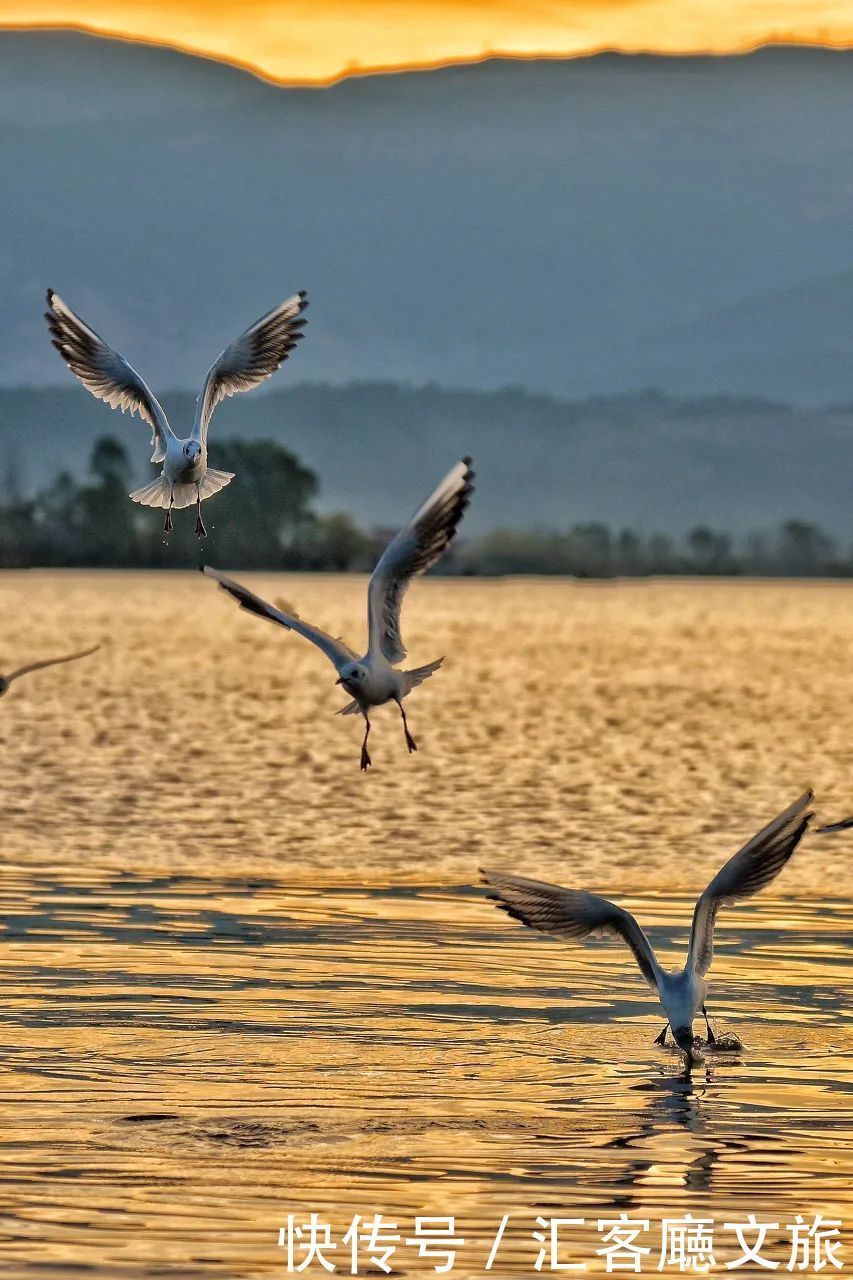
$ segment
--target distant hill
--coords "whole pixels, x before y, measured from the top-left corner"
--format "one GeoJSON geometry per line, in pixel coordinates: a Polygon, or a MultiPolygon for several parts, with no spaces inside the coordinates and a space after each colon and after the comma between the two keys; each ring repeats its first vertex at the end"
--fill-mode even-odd
{"type": "Polygon", "coordinates": [[[165,50],[70,34],[4,32],[0,34],[0,165],[5,176],[0,222],[0,385],[63,384],[64,374],[47,342],[40,316],[44,288],[53,285],[126,352],[156,388],[191,384],[239,328],[294,288],[307,287],[312,298],[308,336],[283,378],[335,383],[374,380],[495,388],[514,384],[569,398],[656,386],[681,397],[733,392],[812,405],[853,398],[853,53],[775,48],[739,58],[600,57],[569,62],[507,62],[348,81],[328,90],[280,89],[236,69],[165,50]]]}
{"type": "MultiPolygon", "coordinates": [[[[237,397],[218,408],[211,435],[211,457],[215,466],[217,437],[270,437],[291,448],[321,479],[321,508],[349,510],[365,525],[396,526],[455,459],[470,451],[475,461],[479,487],[465,526],[467,535],[501,525],[566,527],[580,521],[603,520],[614,526],[679,533],[701,523],[736,533],[774,526],[792,516],[820,523],[847,547],[853,540],[850,457],[853,438],[853,407],[808,411],[757,399],[714,397],[687,401],[652,392],[571,402],[515,389],[489,393],[367,383],[344,387],[299,385],[269,393],[237,397]]],[[[45,482],[63,465],[80,473],[96,437],[109,433],[126,442],[141,481],[151,472],[145,425],[96,403],[70,380],[67,389],[0,390],[0,478],[15,466],[29,487],[45,482]]],[[[185,392],[164,395],[164,404],[176,427],[192,421],[193,395],[185,392]]]]}

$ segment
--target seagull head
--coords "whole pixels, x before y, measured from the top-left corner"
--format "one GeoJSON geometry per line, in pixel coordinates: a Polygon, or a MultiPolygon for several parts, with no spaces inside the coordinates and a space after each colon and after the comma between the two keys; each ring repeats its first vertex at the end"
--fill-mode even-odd
{"type": "Polygon", "coordinates": [[[702,1055],[698,1050],[699,1039],[693,1035],[691,1026],[682,1026],[674,1029],[673,1034],[678,1046],[686,1056],[688,1063],[698,1063],[704,1060],[702,1055]]]}
{"type": "Polygon", "coordinates": [[[356,697],[364,688],[364,683],[367,677],[367,670],[356,661],[348,664],[341,669],[341,674],[336,683],[343,686],[356,697]]]}
{"type": "Polygon", "coordinates": [[[190,438],[183,445],[183,453],[188,461],[194,461],[201,455],[201,445],[199,441],[190,438]]]}

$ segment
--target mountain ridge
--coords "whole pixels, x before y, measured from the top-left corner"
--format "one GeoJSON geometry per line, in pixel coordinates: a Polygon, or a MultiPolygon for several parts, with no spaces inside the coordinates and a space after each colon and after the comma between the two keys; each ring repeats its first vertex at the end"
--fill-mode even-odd
{"type": "MultiPolygon", "coordinates": [[[[407,386],[385,382],[342,386],[298,384],[231,399],[217,410],[210,436],[211,463],[215,466],[218,440],[269,438],[291,450],[320,476],[320,508],[349,511],[364,525],[394,527],[421,499],[430,477],[438,478],[457,458],[471,453],[478,477],[476,498],[465,521],[471,536],[498,526],[565,528],[580,522],[603,521],[614,527],[679,534],[700,524],[740,535],[796,517],[816,523],[841,540],[853,540],[849,485],[853,404],[810,411],[761,399],[718,396],[691,401],[651,391],[570,402],[521,388],[487,391],[407,386]]],[[[0,444],[0,477],[16,473],[28,490],[48,484],[63,467],[81,476],[96,438],[109,434],[124,445],[132,462],[135,484],[151,476],[147,428],[98,404],[73,383],[65,388],[0,390],[0,423],[15,425],[0,444]]],[[[161,396],[164,407],[177,430],[193,421],[194,393],[172,391],[161,396]]]]}
{"type": "Polygon", "coordinates": [[[821,300],[821,282],[853,268],[853,200],[847,175],[853,168],[853,54],[846,51],[776,47],[729,58],[608,54],[566,61],[507,60],[345,80],[329,88],[286,89],[233,66],[154,46],[75,35],[0,31],[0,160],[16,177],[5,194],[0,245],[0,385],[57,383],[62,376],[46,343],[40,314],[44,288],[53,286],[136,365],[155,388],[200,379],[218,349],[287,292],[306,286],[312,300],[306,341],[283,376],[342,384],[364,378],[493,388],[515,383],[570,398],[653,385],[687,396],[735,391],[812,405],[853,398],[853,368],[844,357],[853,329],[853,307],[842,290],[834,310],[821,300]],[[744,308],[741,334],[731,334],[731,307],[744,308]],[[755,306],[765,317],[754,333],[748,311],[755,306]]]}

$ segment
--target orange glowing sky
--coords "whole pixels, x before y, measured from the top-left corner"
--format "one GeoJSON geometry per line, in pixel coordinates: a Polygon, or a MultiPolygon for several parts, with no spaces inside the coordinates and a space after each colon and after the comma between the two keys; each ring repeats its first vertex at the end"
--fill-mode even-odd
{"type": "Polygon", "coordinates": [[[667,53],[732,53],[770,42],[853,46],[853,0],[237,0],[3,0],[0,25],[70,27],[165,44],[247,66],[268,78],[289,83],[321,83],[352,73],[471,61],[494,54],[521,56],[577,56],[605,49],[667,53]]]}

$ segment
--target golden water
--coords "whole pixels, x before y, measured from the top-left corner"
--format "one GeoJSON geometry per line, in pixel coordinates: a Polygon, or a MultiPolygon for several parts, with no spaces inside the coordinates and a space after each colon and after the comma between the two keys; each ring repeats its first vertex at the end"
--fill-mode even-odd
{"type": "MultiPolygon", "coordinates": [[[[716,1220],[718,1269],[739,1252],[724,1223],[755,1215],[778,1223],[763,1251],[788,1275],[788,1225],[797,1213],[851,1220],[850,862],[853,836],[808,837],[771,892],[721,914],[708,1008],[718,1030],[740,1034],[744,1052],[716,1056],[684,1080],[679,1056],[650,1043],[664,1023],[627,953],[617,946],[571,947],[530,934],[495,912],[474,887],[478,862],[606,891],[638,914],[667,963],[681,957],[693,899],[727,855],[810,782],[823,818],[853,812],[853,589],[843,585],[478,583],[428,580],[413,587],[403,618],[413,666],[448,652],[446,668],[410,698],[410,722],[422,750],[408,758],[396,714],[376,713],[371,774],[358,772],[359,721],[331,714],[344,701],[323,658],[303,642],[241,613],[199,575],[0,574],[0,668],[103,639],[102,654],[21,680],[0,703],[3,774],[0,885],[0,1274],[7,1277],[263,1277],[287,1274],[278,1227],[313,1211],[333,1226],[341,1274],[350,1264],[340,1239],[355,1214],[382,1213],[410,1237],[416,1215],[454,1215],[461,1238],[453,1277],[482,1276],[498,1223],[510,1216],[492,1273],[534,1274],[536,1215],[585,1217],[566,1255],[601,1271],[599,1218],[649,1219],[644,1270],[657,1275],[661,1219],[691,1213],[716,1220]]],[[[247,577],[249,582],[358,644],[363,629],[362,579],[247,577]]],[[[434,1275],[433,1265],[402,1244],[391,1263],[397,1274],[434,1275]]]]}

